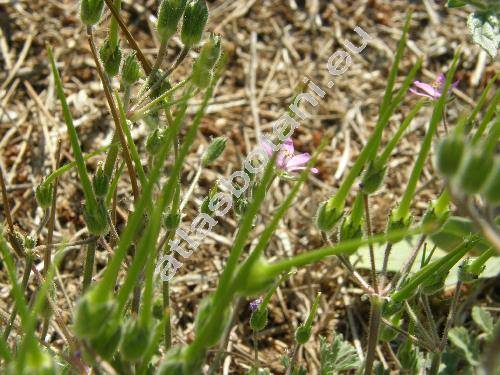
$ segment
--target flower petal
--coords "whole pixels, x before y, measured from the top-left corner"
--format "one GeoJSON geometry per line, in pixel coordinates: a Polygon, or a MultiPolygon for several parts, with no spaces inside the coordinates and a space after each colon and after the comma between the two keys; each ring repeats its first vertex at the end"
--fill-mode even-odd
{"type": "Polygon", "coordinates": [[[290,158],[286,164],[287,169],[293,167],[301,166],[305,164],[309,161],[311,157],[308,153],[303,153],[294,156],[290,158]]]}
{"type": "Polygon", "coordinates": [[[262,147],[269,156],[272,156],[273,153],[273,149],[270,143],[272,143],[266,138],[264,138],[261,143],[261,145],[262,147]]]}
{"type": "Polygon", "coordinates": [[[282,145],[282,150],[287,152],[291,154],[294,154],[294,147],[293,142],[291,138],[287,138],[282,145]]]}
{"type": "Polygon", "coordinates": [[[419,81],[415,81],[414,80],[413,85],[422,90],[431,97],[433,98],[437,98],[440,96],[440,92],[436,90],[433,86],[419,81]]]}
{"type": "Polygon", "coordinates": [[[417,89],[411,88],[410,87],[409,91],[414,94],[419,96],[426,97],[430,99],[434,99],[435,98],[429,95],[416,90],[417,89]]]}

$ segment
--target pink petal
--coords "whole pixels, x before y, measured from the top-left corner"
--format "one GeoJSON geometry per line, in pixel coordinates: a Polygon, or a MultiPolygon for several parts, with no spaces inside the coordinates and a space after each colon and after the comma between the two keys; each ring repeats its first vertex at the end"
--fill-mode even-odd
{"type": "Polygon", "coordinates": [[[276,165],[280,168],[285,168],[286,166],[286,158],[282,150],[280,150],[276,160],[276,165]]]}
{"type": "Polygon", "coordinates": [[[289,152],[291,154],[295,153],[294,152],[294,147],[293,142],[291,138],[287,138],[282,145],[282,150],[289,152]]]}
{"type": "Polygon", "coordinates": [[[430,97],[435,98],[439,97],[440,96],[440,92],[439,92],[431,85],[418,81],[414,81],[413,84],[418,88],[422,90],[430,96],[430,97]]]}
{"type": "MultiPolygon", "coordinates": [[[[294,172],[301,171],[306,169],[307,168],[303,166],[297,167],[287,168],[287,172],[294,172]]],[[[314,167],[310,169],[311,172],[315,174],[320,172],[319,171],[317,168],[314,167]]]]}
{"type": "Polygon", "coordinates": [[[453,89],[457,87],[460,82],[460,79],[456,81],[451,85],[451,89],[453,89]]]}
{"type": "Polygon", "coordinates": [[[413,88],[410,88],[409,91],[414,94],[419,96],[426,97],[430,99],[434,99],[435,98],[427,94],[423,93],[420,92],[413,88]]]}
{"type": "Polygon", "coordinates": [[[270,142],[267,138],[263,138],[265,139],[261,142],[261,145],[262,147],[269,156],[272,156],[273,152],[273,148],[271,147],[270,142]]]}
{"type": "Polygon", "coordinates": [[[289,159],[286,165],[287,168],[301,166],[305,164],[309,161],[311,157],[308,153],[304,153],[296,155],[289,159]]]}
{"type": "Polygon", "coordinates": [[[316,168],[314,167],[310,169],[311,172],[315,174],[319,173],[319,170],[316,168]]]}
{"type": "Polygon", "coordinates": [[[442,86],[445,82],[445,77],[443,73],[440,73],[438,76],[437,80],[436,78],[436,83],[440,85],[438,86],[442,86]]]}

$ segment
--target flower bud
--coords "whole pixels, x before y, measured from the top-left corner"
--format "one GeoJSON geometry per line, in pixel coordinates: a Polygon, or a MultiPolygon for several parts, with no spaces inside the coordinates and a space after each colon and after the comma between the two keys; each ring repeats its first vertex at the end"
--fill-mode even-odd
{"type": "Polygon", "coordinates": [[[81,18],[83,23],[88,26],[91,26],[99,22],[102,14],[104,4],[104,0],[81,0],[81,18]]]}
{"type": "MultiPolygon", "coordinates": [[[[230,308],[226,308],[223,313],[223,316],[219,323],[210,326],[210,330],[207,334],[207,339],[206,343],[207,347],[213,346],[219,341],[223,334],[227,325],[230,320],[231,310],[230,308]]],[[[199,306],[195,321],[195,332],[199,332],[200,329],[207,326],[207,321],[210,315],[211,311],[213,307],[213,300],[212,296],[208,296],[202,300],[199,306]]]]}
{"type": "Polygon", "coordinates": [[[446,177],[452,177],[456,173],[459,168],[462,158],[464,147],[464,142],[463,137],[455,134],[452,134],[440,141],[437,147],[436,156],[436,164],[437,168],[442,175],[446,177]]]}
{"type": "MultiPolygon", "coordinates": [[[[339,243],[350,240],[362,238],[363,234],[362,228],[360,224],[353,223],[351,217],[347,215],[342,221],[338,235],[339,243]]],[[[353,253],[358,249],[356,248],[349,253],[353,253]]]]}
{"type": "Polygon", "coordinates": [[[268,322],[268,311],[267,307],[261,307],[263,308],[259,308],[252,312],[250,319],[250,326],[253,331],[258,332],[263,330],[266,326],[268,322]]]}
{"type": "Polygon", "coordinates": [[[222,48],[221,43],[221,37],[215,34],[211,34],[207,42],[203,46],[201,50],[197,61],[200,65],[205,71],[211,71],[215,66],[221,55],[222,48]]]}
{"type": "Polygon", "coordinates": [[[458,270],[458,278],[461,282],[466,283],[470,283],[477,280],[478,278],[478,274],[477,274],[471,270],[470,265],[470,260],[467,258],[459,265],[458,270]]]}
{"type": "Polygon", "coordinates": [[[311,335],[312,327],[303,325],[300,325],[296,330],[295,335],[295,339],[297,343],[302,345],[306,343],[310,338],[311,335]]]}
{"type": "Polygon", "coordinates": [[[234,198],[234,202],[233,209],[236,214],[241,216],[242,215],[244,214],[249,204],[247,199],[244,197],[242,196],[238,198],[236,197],[232,197],[234,198]]]}
{"type": "Polygon", "coordinates": [[[33,250],[35,247],[37,243],[37,239],[29,235],[26,235],[23,240],[23,244],[25,249],[28,250],[33,250]]]}
{"type": "MultiPolygon", "coordinates": [[[[147,85],[148,89],[154,88],[149,95],[152,100],[157,98],[165,92],[171,89],[171,85],[168,80],[168,79],[163,77],[163,73],[159,70],[154,70],[148,77],[147,81],[147,85]],[[162,82],[159,84],[156,83],[162,78],[162,82]]],[[[170,96],[167,96],[167,101],[170,96]]]]}
{"type": "Polygon", "coordinates": [[[90,339],[100,336],[107,325],[107,322],[113,317],[116,312],[116,306],[113,301],[105,299],[101,300],[97,293],[97,289],[94,288],[90,290],[80,299],[75,307],[73,330],[78,338],[85,339],[83,338],[90,339]]]}
{"type": "Polygon", "coordinates": [[[137,82],[141,76],[140,66],[136,58],[135,51],[126,57],[123,64],[122,69],[121,76],[122,84],[125,86],[130,86],[137,82]]]}
{"type": "Polygon", "coordinates": [[[111,45],[109,39],[106,39],[99,51],[99,54],[104,67],[106,73],[111,77],[115,76],[119,72],[122,54],[120,49],[118,45],[114,47],[111,45]]]}
{"type": "Polygon", "coordinates": [[[163,221],[164,225],[167,230],[175,230],[179,225],[181,218],[181,216],[179,212],[175,212],[175,213],[170,212],[170,213],[164,215],[164,219],[163,221]]]}
{"type": "Polygon", "coordinates": [[[322,202],[318,208],[316,216],[316,224],[319,230],[326,232],[328,232],[334,228],[334,227],[343,216],[343,212],[336,208],[328,208],[328,201],[324,201],[326,202],[322,202]]]}
{"type": "Polygon", "coordinates": [[[194,85],[200,89],[204,89],[208,87],[213,78],[213,74],[211,71],[200,68],[200,67],[197,61],[193,66],[193,71],[192,76],[191,78],[194,85]]]}
{"type": "Polygon", "coordinates": [[[93,212],[85,205],[83,215],[88,228],[89,232],[94,235],[100,235],[107,234],[109,227],[106,207],[104,206],[104,202],[100,201],[102,202],[98,202],[97,211],[93,212]]]}
{"type": "Polygon", "coordinates": [[[366,194],[371,194],[378,190],[380,187],[386,174],[387,166],[379,166],[377,162],[371,162],[366,170],[363,175],[361,186],[362,191],[366,194]]]}
{"type": "Polygon", "coordinates": [[[151,339],[151,328],[145,325],[139,320],[132,318],[125,324],[122,341],[120,345],[120,352],[123,358],[128,361],[135,362],[139,361],[141,359],[145,352],[151,339]]]}
{"type": "Polygon", "coordinates": [[[99,336],[93,337],[90,341],[93,350],[97,353],[103,358],[107,360],[111,359],[116,351],[120,342],[122,331],[120,324],[115,324],[115,322],[107,322],[106,325],[101,332],[99,336]]]}
{"type": "Polygon", "coordinates": [[[241,284],[237,286],[237,290],[241,295],[246,296],[253,296],[261,294],[269,288],[273,284],[275,280],[275,276],[269,272],[269,265],[265,260],[261,259],[253,263],[252,267],[241,284]]]}
{"type": "Polygon", "coordinates": [[[186,48],[190,48],[198,45],[201,40],[208,18],[208,9],[205,0],[191,0],[187,5],[185,9],[181,34],[181,40],[186,48]]]}
{"type": "Polygon", "coordinates": [[[483,189],[483,193],[486,200],[491,204],[496,205],[500,204],[500,159],[498,156],[495,160],[492,173],[486,181],[483,189]]]}
{"type": "Polygon", "coordinates": [[[458,185],[461,190],[462,191],[467,194],[473,194],[477,192],[482,188],[493,168],[493,159],[490,155],[485,153],[480,146],[479,147],[475,147],[467,152],[458,174],[458,185]]]}
{"type": "MultiPolygon", "coordinates": [[[[397,218],[397,214],[398,210],[397,207],[392,210],[390,215],[389,216],[389,221],[387,226],[388,232],[396,231],[408,228],[411,224],[412,220],[411,216],[409,214],[405,217],[400,219],[397,218]]],[[[396,243],[400,241],[404,238],[404,235],[401,235],[391,241],[392,243],[396,243]]]]}
{"type": "Polygon", "coordinates": [[[95,191],[96,196],[101,198],[105,197],[108,191],[109,183],[109,179],[107,175],[105,173],[103,168],[102,163],[100,163],[94,176],[92,181],[93,185],[94,193],[95,191]]]}
{"type": "Polygon", "coordinates": [[[204,167],[216,161],[223,152],[226,146],[227,142],[227,137],[217,137],[211,142],[202,157],[202,161],[201,162],[204,167]]]}
{"type": "Polygon", "coordinates": [[[156,155],[160,150],[163,143],[163,136],[159,129],[157,128],[149,135],[146,141],[146,148],[147,152],[151,155],[156,155]]]}
{"type": "Polygon", "coordinates": [[[50,183],[47,183],[43,182],[35,188],[35,197],[38,204],[42,209],[46,209],[50,207],[51,206],[53,191],[53,185],[50,183]]]}
{"type": "Polygon", "coordinates": [[[430,205],[426,211],[423,217],[422,222],[422,229],[424,234],[430,234],[435,233],[440,230],[449,217],[450,213],[448,210],[445,214],[438,215],[434,206],[430,205]]]}
{"type": "Polygon", "coordinates": [[[163,0],[160,5],[158,13],[157,29],[160,40],[164,42],[171,38],[177,31],[178,24],[184,12],[186,5],[186,0],[163,0]]]}

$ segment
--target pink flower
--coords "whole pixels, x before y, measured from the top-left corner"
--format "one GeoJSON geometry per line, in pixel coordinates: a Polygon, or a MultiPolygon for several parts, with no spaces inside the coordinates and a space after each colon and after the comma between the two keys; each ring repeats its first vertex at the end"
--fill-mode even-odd
{"type": "Polygon", "coordinates": [[[251,301],[249,305],[251,311],[254,312],[259,309],[259,308],[263,301],[263,299],[264,298],[260,297],[255,300],[251,301]]]}
{"type": "MultiPolygon", "coordinates": [[[[287,138],[283,144],[282,144],[277,156],[276,163],[277,167],[285,172],[291,173],[300,171],[306,169],[306,166],[309,161],[311,157],[308,153],[295,154],[292,138],[287,138]]],[[[269,156],[273,156],[273,149],[268,141],[265,140],[262,144],[262,146],[269,156]]],[[[311,168],[311,173],[318,173],[318,168],[311,168]]]]}
{"type": "MultiPolygon", "coordinates": [[[[413,83],[414,87],[410,88],[409,91],[416,95],[426,97],[432,100],[436,100],[441,97],[445,82],[445,76],[441,73],[436,80],[436,81],[431,84],[424,83],[419,81],[414,81],[413,83]]],[[[458,85],[459,81],[459,79],[450,86],[450,91],[458,85]]]]}

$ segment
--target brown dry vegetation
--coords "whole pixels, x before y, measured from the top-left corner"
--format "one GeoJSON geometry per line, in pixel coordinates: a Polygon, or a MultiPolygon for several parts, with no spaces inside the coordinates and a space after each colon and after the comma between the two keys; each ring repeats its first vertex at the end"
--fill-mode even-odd
{"type": "MultiPolygon", "coordinates": [[[[212,136],[226,135],[230,140],[226,153],[213,167],[204,171],[183,219],[186,224],[197,214],[199,204],[217,178],[231,174],[256,144],[256,132],[270,132],[273,123],[286,109],[298,84],[307,76],[327,91],[327,96],[295,133],[296,145],[302,151],[312,152],[325,136],[334,136],[318,162],[319,174],[311,177],[293,207],[282,222],[267,250],[269,258],[283,257],[321,246],[321,236],[311,223],[319,202],[330,196],[365,142],[376,120],[388,72],[406,12],[411,7],[415,9],[408,48],[402,63],[399,81],[421,55],[425,59],[420,80],[431,81],[449,66],[455,49],[462,44],[463,53],[457,76],[462,79],[453,104],[449,106],[448,121],[453,122],[460,112],[467,110],[498,66],[482,56],[479,47],[471,44],[465,31],[466,11],[445,9],[444,1],[362,0],[349,1],[291,0],[216,0],[209,3],[211,13],[208,29],[221,34],[230,57],[227,69],[203,121],[197,142],[186,162],[182,178],[183,186],[187,189],[199,163],[200,156],[212,136]],[[348,39],[355,41],[353,29],[358,24],[374,38],[366,49],[354,58],[351,68],[336,80],[333,89],[325,89],[329,78],[325,60],[348,39]]],[[[0,155],[11,204],[11,213],[22,233],[33,233],[41,222],[42,213],[35,203],[33,189],[53,166],[56,141],[59,136],[63,141],[63,163],[73,160],[49,68],[44,44],[50,43],[54,49],[84,152],[89,152],[109,143],[114,128],[78,14],[78,2],[74,0],[0,0],[0,155]]],[[[330,260],[299,270],[272,299],[269,326],[260,335],[260,360],[274,372],[282,373],[280,358],[292,345],[294,328],[304,319],[316,292],[322,291],[319,317],[314,327],[314,337],[298,355],[311,374],[317,371],[319,364],[317,336],[342,333],[359,347],[363,347],[368,312],[367,303],[360,300],[361,293],[334,260],[330,260]]],[[[185,263],[172,287],[174,342],[191,341],[196,304],[215,287],[218,273],[222,270],[236,226],[236,218],[231,216],[221,220],[215,231],[185,263]]],[[[385,187],[374,196],[371,206],[376,231],[384,228],[388,211],[401,194],[431,110],[427,107],[413,123],[392,159],[385,187]]],[[[87,237],[82,216],[83,195],[73,171],[60,179],[55,242],[73,241],[87,237]]],[[[68,253],[59,271],[60,287],[56,288],[59,312],[69,321],[75,301],[80,294],[85,246],[79,246],[68,253]]],[[[158,44],[154,30],[155,0],[125,1],[122,13],[150,61],[154,59],[158,44]]],[[[245,300],[231,334],[224,373],[242,373],[252,364],[252,343],[248,323],[249,313],[245,300]]],[[[276,180],[270,190],[253,238],[264,228],[267,219],[290,189],[290,183],[276,180]]],[[[429,164],[420,182],[421,188],[415,200],[414,213],[419,216],[439,187],[434,180],[433,166],[429,164]]],[[[0,268],[0,317],[4,320],[11,308],[10,290],[4,270],[0,268]]],[[[128,180],[124,179],[119,186],[119,214],[122,224],[132,206],[128,180]]],[[[392,134],[416,100],[410,95],[392,118],[386,139],[392,134]]],[[[144,123],[133,129],[137,144],[142,148],[148,131],[144,123]]],[[[105,19],[95,30],[99,42],[105,37],[109,16],[107,12],[105,19]]],[[[107,252],[101,249],[98,253],[96,278],[107,260],[107,252]]],[[[190,67],[192,58],[175,72],[174,82],[184,76],[190,67]]],[[[169,61],[180,51],[180,43],[175,39],[169,50],[169,61]]],[[[52,345],[59,347],[64,343],[52,327],[52,345]]],[[[102,157],[96,157],[87,164],[91,171],[102,157]]],[[[45,229],[38,240],[43,243],[46,233],[45,229]]],[[[33,279],[30,291],[37,289],[33,279]]],[[[387,348],[381,348],[389,359],[387,348]]],[[[121,46],[129,48],[124,39],[121,46]]]]}

